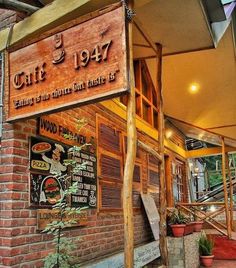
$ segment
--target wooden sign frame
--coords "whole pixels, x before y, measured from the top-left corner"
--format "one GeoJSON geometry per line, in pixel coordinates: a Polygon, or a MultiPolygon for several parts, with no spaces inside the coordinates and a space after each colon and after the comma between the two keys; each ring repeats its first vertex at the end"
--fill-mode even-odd
{"type": "Polygon", "coordinates": [[[126,23],[124,6],[116,4],[101,10],[96,11],[70,22],[42,35],[37,39],[30,43],[23,43],[10,49],[6,56],[6,72],[5,87],[7,92],[5,101],[6,105],[7,122],[16,121],[22,119],[33,118],[37,116],[67,109],[116,97],[129,91],[128,84],[127,51],[126,23]]]}
{"type": "MultiPolygon", "coordinates": [[[[37,230],[40,231],[44,230],[46,228],[47,224],[51,223],[54,221],[59,221],[60,219],[60,217],[59,210],[51,209],[38,209],[37,212],[37,230]]],[[[68,214],[64,215],[63,220],[67,221],[72,219],[76,222],[70,225],[70,227],[85,226],[87,225],[88,221],[87,212],[82,210],[80,214],[68,214]]]]}
{"type": "Polygon", "coordinates": [[[159,240],[160,226],[159,227],[160,218],[159,213],[155,204],[154,200],[150,194],[141,194],[141,196],[144,206],[146,212],[150,225],[154,238],[156,241],[159,240]]]}

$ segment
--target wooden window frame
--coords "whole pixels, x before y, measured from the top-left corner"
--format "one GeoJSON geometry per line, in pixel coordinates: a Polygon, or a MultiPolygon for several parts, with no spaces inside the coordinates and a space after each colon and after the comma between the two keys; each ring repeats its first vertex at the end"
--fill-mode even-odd
{"type": "Polygon", "coordinates": [[[173,174],[172,172],[172,176],[173,194],[173,199],[174,203],[177,202],[187,202],[188,198],[187,182],[186,171],[186,162],[178,158],[175,158],[174,163],[175,161],[175,171],[177,166],[181,167],[182,173],[180,178],[181,182],[177,182],[177,190],[181,189],[182,187],[182,192],[180,193],[178,193],[178,197],[180,197],[180,199],[176,201],[175,199],[174,192],[174,182],[175,176],[177,176],[180,174],[173,174]]]}
{"type": "MultiPolygon", "coordinates": [[[[134,61],[135,83],[136,108],[136,114],[139,118],[143,120],[153,127],[153,128],[158,129],[157,115],[158,115],[159,110],[157,106],[158,101],[157,100],[157,92],[154,86],[147,66],[145,60],[138,60],[134,61]],[[143,78],[144,76],[148,86],[148,98],[143,92],[143,87],[142,76],[143,78]],[[144,106],[148,107],[147,116],[147,118],[144,118],[144,106]],[[154,97],[155,95],[156,99],[154,101],[154,97]],[[154,123],[154,121],[155,117],[156,119],[154,123]]],[[[124,96],[120,98],[121,103],[123,103],[126,107],[127,105],[127,96],[124,96]]]]}
{"type": "Polygon", "coordinates": [[[150,180],[150,170],[151,170],[158,173],[159,174],[160,174],[159,172],[159,168],[158,163],[156,164],[150,162],[150,157],[149,159],[150,154],[147,154],[147,159],[148,165],[147,169],[148,181],[148,191],[152,193],[159,193],[159,182],[158,185],[152,184],[152,182],[150,180]]]}
{"type": "MultiPolygon", "coordinates": [[[[97,212],[100,213],[113,212],[117,212],[122,213],[122,208],[123,184],[124,166],[124,162],[126,157],[125,148],[125,139],[126,135],[124,131],[108,119],[98,114],[96,116],[96,126],[97,148],[97,168],[98,176],[97,174],[98,182],[97,181],[98,189],[98,203],[97,212]],[[99,146],[99,128],[100,124],[105,124],[116,130],[120,133],[120,152],[116,152],[105,149],[99,146]],[[121,179],[119,180],[112,178],[105,177],[101,173],[101,167],[100,163],[102,154],[120,160],[121,166],[121,179]],[[102,185],[110,185],[121,189],[121,208],[109,207],[102,207],[102,185]]],[[[134,163],[140,167],[140,182],[133,182],[133,191],[137,191],[141,193],[142,191],[142,174],[143,170],[142,163],[141,159],[136,158],[138,160],[134,163]]],[[[140,210],[141,208],[133,207],[134,211],[140,210]]]]}

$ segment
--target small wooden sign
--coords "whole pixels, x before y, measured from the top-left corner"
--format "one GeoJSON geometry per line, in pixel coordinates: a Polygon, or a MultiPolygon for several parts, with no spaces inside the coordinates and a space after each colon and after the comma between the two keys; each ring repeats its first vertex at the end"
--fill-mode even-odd
{"type": "Polygon", "coordinates": [[[145,209],[147,215],[151,228],[152,232],[154,236],[155,240],[159,240],[159,225],[160,219],[158,211],[155,203],[153,198],[148,194],[141,194],[141,196],[145,209]]]}
{"type": "Polygon", "coordinates": [[[56,140],[65,144],[71,145],[75,145],[80,146],[86,144],[84,143],[90,144],[90,150],[91,148],[96,146],[95,141],[95,139],[91,132],[90,133],[86,127],[84,127],[79,130],[78,131],[76,119],[71,117],[70,121],[62,120],[61,116],[57,114],[50,114],[52,115],[41,116],[38,120],[38,127],[37,131],[40,136],[43,136],[51,139],[56,140]]]}
{"type": "MultiPolygon", "coordinates": [[[[37,229],[40,230],[44,230],[47,225],[48,224],[54,221],[56,221],[60,220],[60,216],[59,211],[50,209],[40,209],[38,210],[37,211],[37,229]]],[[[76,222],[77,223],[73,223],[70,227],[83,226],[87,225],[87,213],[84,211],[83,211],[79,214],[73,214],[64,216],[63,219],[65,221],[71,220],[75,220],[76,222]]]]}
{"type": "Polygon", "coordinates": [[[8,77],[6,77],[6,86],[9,88],[8,111],[7,121],[13,121],[20,119],[34,117],[41,114],[63,110],[82,105],[117,96],[123,93],[127,92],[127,70],[125,24],[124,8],[122,6],[107,12],[96,12],[96,16],[79,24],[32,44],[9,53],[8,58],[8,77]]]}

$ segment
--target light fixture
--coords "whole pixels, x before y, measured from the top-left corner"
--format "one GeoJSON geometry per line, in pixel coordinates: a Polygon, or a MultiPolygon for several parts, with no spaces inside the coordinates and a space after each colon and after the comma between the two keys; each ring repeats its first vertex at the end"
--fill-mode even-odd
{"type": "Polygon", "coordinates": [[[203,138],[204,134],[202,133],[201,132],[198,136],[199,139],[201,140],[203,138]]]}
{"type": "Polygon", "coordinates": [[[210,208],[211,213],[212,212],[215,212],[216,210],[216,208],[213,204],[210,208]]]}
{"type": "Polygon", "coordinates": [[[189,89],[190,93],[194,94],[198,92],[200,87],[198,83],[191,83],[189,87],[189,89]]]}
{"type": "Polygon", "coordinates": [[[173,131],[171,130],[166,130],[165,135],[167,139],[171,138],[172,134],[173,136],[173,131]]]}

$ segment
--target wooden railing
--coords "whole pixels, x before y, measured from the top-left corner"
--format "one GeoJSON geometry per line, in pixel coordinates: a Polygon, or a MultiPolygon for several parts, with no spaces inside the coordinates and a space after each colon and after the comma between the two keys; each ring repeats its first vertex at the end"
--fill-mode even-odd
{"type": "MultiPolygon", "coordinates": [[[[228,218],[228,221],[226,216],[226,224],[224,224],[215,218],[224,212],[227,213],[225,202],[206,202],[204,203],[177,203],[176,206],[177,208],[181,209],[184,214],[191,215],[195,218],[193,219],[199,220],[205,222],[222,234],[231,238],[232,227],[230,222],[228,218]],[[211,211],[207,210],[207,209],[212,206],[218,207],[215,209],[217,210],[211,211]]],[[[233,211],[230,212],[233,213],[233,211]]]]}

